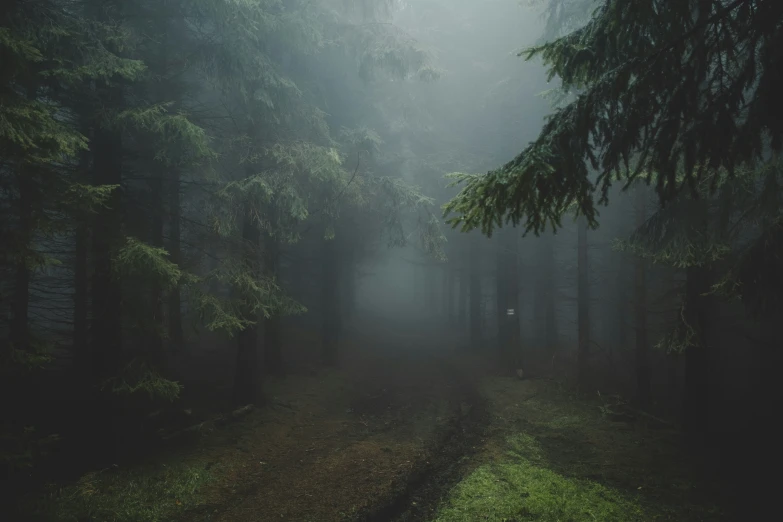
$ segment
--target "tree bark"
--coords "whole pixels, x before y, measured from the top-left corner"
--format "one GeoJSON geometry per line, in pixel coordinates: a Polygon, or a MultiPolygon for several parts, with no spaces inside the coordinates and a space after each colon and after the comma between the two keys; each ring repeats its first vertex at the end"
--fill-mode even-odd
{"type": "MultiPolygon", "coordinates": [[[[254,322],[242,330],[237,334],[237,346],[234,391],[234,404],[238,406],[249,404],[257,404],[263,401],[261,375],[258,366],[258,352],[259,346],[258,317],[246,302],[242,310],[243,319],[254,322]]],[[[243,215],[242,230],[242,259],[246,269],[255,277],[260,276],[258,250],[260,239],[260,233],[257,226],[252,217],[252,209],[250,204],[246,203],[243,215]]],[[[242,289],[235,289],[238,295],[236,297],[243,301],[247,298],[241,294],[242,289]]]]}
{"type": "Polygon", "coordinates": [[[481,349],[483,337],[482,328],[482,302],[480,272],[481,268],[480,264],[479,239],[475,232],[470,239],[469,266],[469,292],[470,296],[469,307],[470,333],[470,344],[472,350],[477,351],[481,349]]]}
{"type": "Polygon", "coordinates": [[[463,331],[468,327],[467,314],[469,291],[469,266],[464,256],[462,257],[458,278],[459,288],[457,318],[458,327],[463,331]]]}
{"type": "Polygon", "coordinates": [[[519,350],[519,334],[520,330],[519,313],[517,308],[519,283],[518,278],[518,236],[514,228],[505,230],[499,230],[496,236],[497,240],[497,269],[496,274],[497,292],[498,348],[499,361],[503,369],[511,371],[523,367],[519,350]],[[513,315],[508,315],[509,310],[513,310],[513,315]]]}
{"type": "MultiPolygon", "coordinates": [[[[166,327],[164,319],[163,302],[163,289],[160,280],[153,278],[150,290],[150,319],[153,327],[149,337],[149,344],[146,348],[148,361],[159,368],[163,365],[163,337],[166,327]]],[[[149,182],[150,189],[151,225],[150,244],[158,249],[163,247],[165,201],[164,194],[163,165],[157,165],[149,182]]]]}
{"type": "Polygon", "coordinates": [[[31,177],[32,173],[22,169],[17,176],[18,198],[19,236],[19,243],[17,251],[19,258],[16,262],[15,274],[11,308],[11,318],[9,326],[10,341],[13,348],[18,350],[29,351],[29,288],[31,277],[29,265],[32,251],[32,235],[33,225],[32,202],[34,186],[31,177]]]}
{"type": "Polygon", "coordinates": [[[454,293],[455,277],[454,268],[452,262],[449,262],[446,268],[447,274],[446,306],[446,312],[447,324],[453,325],[455,321],[454,306],[454,293]]]}
{"type": "Polygon", "coordinates": [[[539,320],[543,330],[539,327],[536,333],[538,339],[543,340],[546,351],[550,356],[555,352],[558,342],[555,285],[554,281],[555,275],[554,239],[551,233],[546,233],[538,239],[538,274],[540,274],[535,285],[535,318],[539,320]],[[543,318],[538,314],[543,313],[543,318]]]}
{"type": "Polygon", "coordinates": [[[509,256],[506,251],[507,247],[505,237],[507,230],[497,230],[494,236],[496,255],[495,280],[496,284],[496,309],[497,331],[497,349],[498,361],[504,368],[507,362],[507,356],[509,337],[508,327],[510,324],[506,315],[509,300],[508,289],[509,283],[507,265],[509,256]]]}
{"type": "Polygon", "coordinates": [[[356,268],[354,258],[354,244],[350,243],[344,250],[343,260],[340,264],[341,269],[340,280],[341,293],[340,300],[342,308],[341,313],[342,321],[349,321],[354,312],[356,295],[356,268]]]}
{"type": "Polygon", "coordinates": [[[692,339],[685,351],[685,395],[683,424],[691,442],[697,446],[706,441],[708,429],[709,408],[709,349],[706,345],[705,333],[708,299],[704,294],[710,290],[711,278],[709,270],[703,267],[688,267],[686,271],[685,308],[684,313],[685,328],[683,335],[687,335],[688,328],[692,333],[692,339]]]}
{"type": "MultiPolygon", "coordinates": [[[[175,167],[171,169],[168,192],[168,202],[170,218],[169,225],[169,252],[171,261],[181,267],[182,262],[181,249],[181,214],[180,191],[180,170],[175,167]]],[[[184,347],[184,334],[182,321],[181,298],[181,288],[178,282],[170,291],[168,306],[168,323],[169,337],[173,352],[180,352],[184,347]]]]}
{"type": "MultiPolygon", "coordinates": [[[[649,359],[648,331],[647,326],[647,293],[645,260],[637,255],[634,261],[634,304],[635,326],[635,362],[636,384],[636,401],[639,409],[649,409],[651,396],[651,375],[649,359]]],[[[644,184],[636,188],[636,225],[637,229],[643,225],[646,219],[646,193],[644,184]]]]}
{"type": "Polygon", "coordinates": [[[88,264],[89,232],[85,223],[81,222],[77,224],[75,237],[74,282],[74,314],[73,347],[77,369],[83,370],[87,362],[86,355],[89,341],[88,316],[89,285],[88,264]]]}
{"type": "MultiPolygon", "coordinates": [[[[77,218],[75,234],[74,281],[74,289],[73,298],[74,302],[73,349],[76,370],[82,383],[89,382],[89,254],[90,236],[88,219],[85,215],[80,213],[77,218]]],[[[89,176],[91,155],[90,151],[84,150],[80,156],[80,170],[85,178],[89,176]]],[[[84,133],[89,136],[89,128],[84,133]]]]}
{"type": "MultiPolygon", "coordinates": [[[[92,286],[91,358],[94,378],[100,379],[115,376],[119,370],[122,351],[122,290],[120,282],[114,273],[113,258],[118,246],[118,241],[122,236],[122,209],[121,188],[116,188],[105,206],[96,212],[92,232],[93,279],[92,286]]],[[[118,132],[98,126],[95,130],[92,143],[94,157],[93,166],[93,179],[95,185],[120,185],[122,181],[122,138],[118,132]]]]}
{"type": "Polygon", "coordinates": [[[581,215],[578,221],[578,382],[580,390],[584,392],[589,388],[589,369],[590,345],[589,314],[589,278],[588,255],[588,244],[587,240],[588,226],[587,219],[581,215]]]}
{"type": "Polygon", "coordinates": [[[324,253],[322,273],[322,354],[324,363],[329,366],[336,366],[339,362],[339,336],[341,325],[339,294],[338,290],[339,286],[339,268],[338,249],[335,239],[324,239],[324,253]]]}
{"type": "MultiPolygon", "coordinates": [[[[284,373],[282,348],[280,336],[280,313],[276,311],[269,317],[264,319],[264,344],[265,363],[268,373],[275,375],[281,375],[284,373]]],[[[264,235],[264,249],[265,269],[266,277],[277,280],[279,269],[280,246],[278,239],[267,232],[264,235]]]]}

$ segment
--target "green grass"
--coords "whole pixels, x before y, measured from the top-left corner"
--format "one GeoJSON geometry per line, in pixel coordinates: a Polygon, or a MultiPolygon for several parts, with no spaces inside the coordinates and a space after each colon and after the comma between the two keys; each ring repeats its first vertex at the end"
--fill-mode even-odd
{"type": "Polygon", "coordinates": [[[49,492],[46,498],[35,499],[40,507],[34,510],[37,515],[47,520],[60,522],[88,520],[99,520],[103,522],[159,522],[170,521],[189,508],[197,507],[199,490],[211,478],[203,465],[182,463],[165,465],[161,464],[154,467],[145,467],[125,471],[107,470],[89,473],[80,478],[75,484],[49,492]]]}
{"type": "Polygon", "coordinates": [[[714,501],[715,495],[708,499],[709,485],[700,481],[688,464],[677,441],[677,434],[671,430],[650,429],[646,426],[613,422],[601,414],[600,405],[592,401],[579,399],[552,382],[491,378],[482,383],[482,394],[486,398],[492,419],[484,449],[479,454],[475,466],[447,496],[433,522],[485,521],[490,522],[520,522],[532,520],[546,522],[616,521],[625,522],[661,520],[684,521],[717,521],[723,518],[714,501]]]}
{"type": "Polygon", "coordinates": [[[453,490],[446,506],[439,513],[436,522],[478,521],[503,522],[530,520],[553,522],[590,520],[628,522],[636,520],[645,520],[643,511],[638,503],[619,492],[592,481],[566,477],[546,467],[540,445],[532,436],[517,433],[506,441],[509,449],[504,460],[483,465],[474,471],[453,490]]]}

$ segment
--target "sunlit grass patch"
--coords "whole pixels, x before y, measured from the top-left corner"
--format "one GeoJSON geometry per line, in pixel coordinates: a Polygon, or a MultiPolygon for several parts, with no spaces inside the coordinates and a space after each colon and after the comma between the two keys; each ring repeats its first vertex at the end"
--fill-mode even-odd
{"type": "Polygon", "coordinates": [[[488,463],[480,467],[463,480],[452,492],[435,522],[452,522],[484,520],[490,522],[507,522],[528,520],[545,521],[581,520],[620,521],[627,522],[643,519],[643,512],[638,503],[617,491],[594,482],[564,476],[544,466],[542,449],[533,437],[523,434],[518,434],[507,439],[509,450],[506,458],[501,461],[488,463]]]}
{"type": "Polygon", "coordinates": [[[673,427],[648,429],[644,423],[615,422],[602,413],[600,401],[579,397],[571,390],[554,381],[540,380],[519,381],[515,379],[494,377],[483,380],[480,388],[492,414],[492,434],[483,453],[483,465],[454,490],[439,520],[495,520],[499,521],[548,520],[578,521],[601,520],[677,520],[712,521],[721,520],[721,512],[710,499],[719,500],[711,486],[697,476],[679,442],[679,435],[673,427]]]}
{"type": "Polygon", "coordinates": [[[53,521],[70,521],[93,520],[104,522],[157,522],[170,521],[179,514],[199,504],[199,490],[211,477],[201,464],[180,463],[172,465],[160,465],[152,469],[144,467],[125,471],[109,470],[87,473],[74,484],[49,493],[48,498],[38,500],[37,514],[53,521]]]}

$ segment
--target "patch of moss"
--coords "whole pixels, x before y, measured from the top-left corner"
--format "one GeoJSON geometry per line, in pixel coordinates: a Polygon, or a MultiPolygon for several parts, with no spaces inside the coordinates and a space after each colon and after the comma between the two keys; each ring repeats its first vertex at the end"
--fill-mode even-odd
{"type": "Polygon", "coordinates": [[[60,522],[90,520],[105,522],[157,522],[170,521],[186,510],[199,504],[199,490],[211,477],[202,465],[181,463],[173,465],[159,465],[155,469],[145,468],[126,470],[106,470],[86,474],[73,485],[50,492],[46,498],[36,500],[37,507],[33,512],[47,520],[60,522]]]}
{"type": "Polygon", "coordinates": [[[556,382],[540,380],[519,381],[514,379],[494,377],[481,382],[481,392],[487,401],[492,417],[491,434],[481,456],[482,466],[453,491],[438,521],[483,520],[511,521],[538,520],[588,521],[593,520],[669,520],[718,521],[725,516],[718,507],[721,497],[714,485],[696,473],[679,443],[679,434],[673,429],[649,429],[642,423],[614,423],[602,413],[598,403],[578,397],[556,382]]]}
{"type": "Polygon", "coordinates": [[[507,440],[509,451],[506,459],[479,467],[452,491],[446,504],[437,517],[435,522],[451,522],[484,520],[490,522],[506,522],[530,520],[543,521],[585,520],[618,521],[627,522],[645,519],[643,511],[636,501],[615,490],[591,481],[572,478],[561,475],[543,465],[542,449],[533,437],[525,434],[517,434],[507,440]]]}

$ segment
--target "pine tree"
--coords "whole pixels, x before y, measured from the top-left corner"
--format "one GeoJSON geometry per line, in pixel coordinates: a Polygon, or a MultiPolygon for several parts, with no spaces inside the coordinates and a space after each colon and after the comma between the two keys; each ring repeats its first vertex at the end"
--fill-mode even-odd
{"type": "Polygon", "coordinates": [[[717,168],[725,168],[731,176],[743,165],[762,163],[771,151],[778,153],[783,145],[779,96],[781,61],[779,49],[783,33],[780,24],[783,6],[775,0],[737,0],[728,4],[717,0],[670,3],[607,0],[583,28],[524,52],[528,60],[539,55],[550,68],[550,75],[561,78],[564,90],[583,90],[575,99],[553,114],[535,141],[508,164],[483,176],[463,176],[458,179],[466,185],[446,210],[457,214],[450,223],[467,229],[480,227],[489,234],[502,215],[538,234],[550,223],[558,226],[562,215],[574,201],[593,227],[597,216],[596,203],[606,203],[609,189],[615,180],[632,180],[642,174],[650,175],[662,202],[670,200],[684,187],[694,190],[698,182],[717,168]],[[597,180],[590,180],[590,168],[598,171],[597,180]]]}

